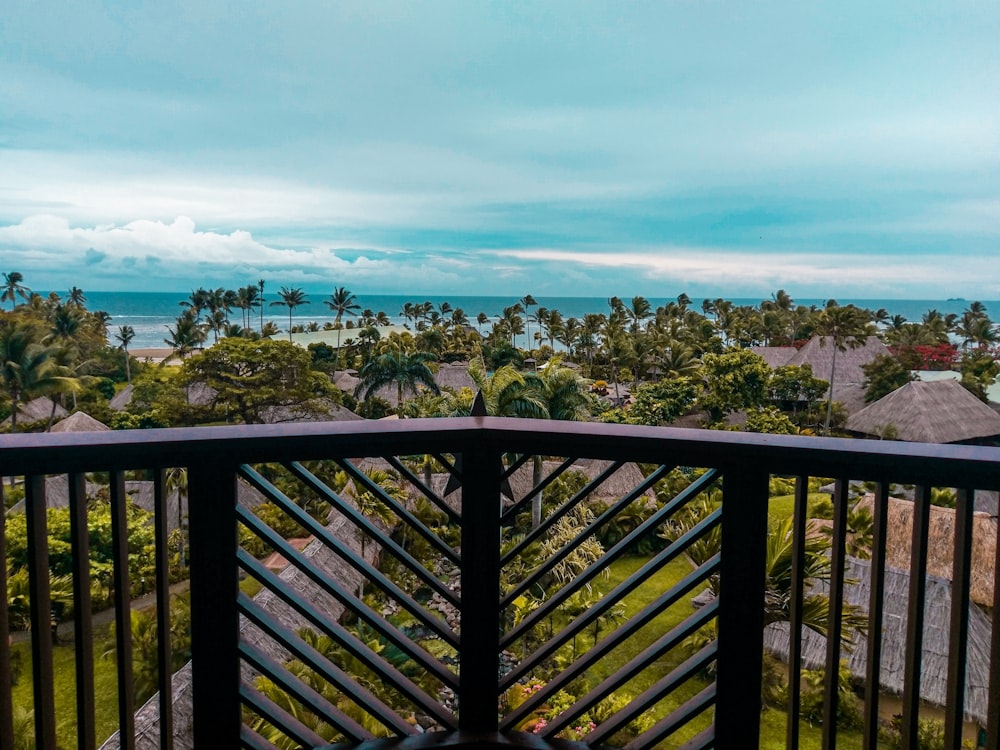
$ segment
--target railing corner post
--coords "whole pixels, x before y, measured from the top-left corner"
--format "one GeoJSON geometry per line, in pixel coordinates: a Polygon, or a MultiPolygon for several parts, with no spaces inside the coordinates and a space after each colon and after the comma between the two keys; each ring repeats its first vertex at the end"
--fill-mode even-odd
{"type": "Polygon", "coordinates": [[[239,683],[239,622],[237,606],[238,581],[237,552],[238,538],[235,511],[237,499],[236,462],[212,459],[189,466],[189,519],[190,549],[193,705],[193,734],[195,747],[236,748],[240,746],[241,709],[239,683]]]}
{"type": "Polygon", "coordinates": [[[767,529],[768,473],[759,467],[739,466],[725,471],[723,489],[723,511],[719,601],[716,711],[715,738],[715,746],[722,749],[759,747],[761,695],[767,529]]]}
{"type": "Polygon", "coordinates": [[[462,533],[461,554],[462,594],[459,690],[459,726],[462,731],[479,734],[496,732],[499,670],[500,599],[500,454],[482,442],[462,451],[462,533]]]}

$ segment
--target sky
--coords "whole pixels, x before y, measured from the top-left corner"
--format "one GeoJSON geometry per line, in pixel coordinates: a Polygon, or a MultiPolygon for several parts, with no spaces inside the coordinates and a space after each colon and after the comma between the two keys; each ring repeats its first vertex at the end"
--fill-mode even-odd
{"type": "Polygon", "coordinates": [[[97,2],[93,0],[6,0],[0,23],[0,270],[21,272],[29,288],[176,292],[200,286],[241,286],[257,281],[322,293],[343,285],[355,292],[572,296],[758,296],[783,288],[798,297],[1000,299],[1000,4],[995,1],[715,2],[711,0],[479,2],[235,0],[97,2]]]}

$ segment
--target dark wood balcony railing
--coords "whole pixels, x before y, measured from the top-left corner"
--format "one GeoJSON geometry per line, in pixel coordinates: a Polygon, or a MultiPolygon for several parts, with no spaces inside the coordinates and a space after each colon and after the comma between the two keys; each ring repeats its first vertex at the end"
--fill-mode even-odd
{"type": "MultiPolygon", "coordinates": [[[[219,748],[359,744],[387,736],[394,745],[532,745],[570,741],[589,746],[749,748],[760,744],[762,662],[768,596],[769,481],[774,475],[795,478],[791,580],[787,603],[790,663],[802,663],[806,581],[808,478],[834,479],[822,746],[838,745],[837,715],[847,589],[849,481],[875,481],[863,726],[858,746],[877,747],[885,627],[890,483],[914,485],[901,718],[902,747],[914,747],[927,692],[928,557],[932,546],[930,488],[957,488],[943,698],[946,747],[961,748],[964,718],[979,716],[989,748],[1000,748],[1000,630],[995,558],[988,567],[992,624],[987,685],[971,686],[970,633],[974,545],[989,542],[973,535],[974,492],[1000,490],[1000,453],[997,449],[758,435],[475,417],[465,419],[186,429],[86,434],[0,436],[0,475],[25,482],[31,602],[31,666],[36,747],[56,748],[58,726],[74,716],[79,748],[96,747],[94,674],[94,639],[89,584],[87,472],[103,472],[112,509],[120,746],[219,748]],[[130,636],[126,480],[141,472],[154,485],[158,654],[161,666],[171,663],[166,469],[186,468],[189,503],[192,716],[174,708],[176,679],[160,668],[157,695],[145,709],[159,719],[136,728],[130,636]],[[46,475],[68,475],[73,547],[76,704],[58,706],[54,696],[47,538],[46,475]],[[249,508],[247,498],[264,499],[318,540],[302,551],[249,508]],[[290,573],[275,574],[241,547],[241,537],[261,540],[288,560],[290,573]],[[701,515],[664,542],[657,533],[705,499],[701,515]],[[559,498],[531,528],[533,497],[559,498]],[[688,558],[699,560],[664,587],[662,572],[688,558]],[[328,503],[332,519],[319,522],[302,508],[328,503]],[[698,609],[689,600],[708,586],[719,592],[698,609]],[[256,579],[265,596],[242,593],[240,578],[256,579]],[[393,473],[392,487],[365,471],[374,465],[393,473]],[[630,559],[628,571],[608,582],[606,570],[630,559]],[[425,457],[433,477],[402,457],[425,457]],[[986,707],[973,710],[966,698],[986,694],[986,707]],[[586,481],[570,474],[590,460],[586,481]],[[646,542],[642,558],[627,557],[646,542]]],[[[0,606],[0,750],[14,748],[7,616],[0,606]]],[[[800,670],[789,670],[786,747],[799,747],[800,670]]],[[[5,578],[0,575],[0,601],[6,602],[5,578]]]]}

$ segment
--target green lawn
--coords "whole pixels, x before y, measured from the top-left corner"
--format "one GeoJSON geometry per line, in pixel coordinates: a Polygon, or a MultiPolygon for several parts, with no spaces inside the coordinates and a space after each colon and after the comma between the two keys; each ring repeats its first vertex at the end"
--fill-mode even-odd
{"type": "MultiPolygon", "coordinates": [[[[768,507],[769,515],[772,521],[781,520],[792,517],[794,508],[794,495],[786,495],[782,496],[775,496],[770,498],[768,507]]],[[[808,507],[809,513],[808,517],[815,517],[814,511],[817,505],[822,502],[829,503],[830,499],[830,495],[826,493],[808,493],[808,507]]]]}
{"type": "MultiPolygon", "coordinates": [[[[687,596],[675,606],[662,613],[645,628],[617,648],[590,673],[589,681],[592,686],[625,664],[661,635],[683,621],[693,610],[687,596]]],[[[677,582],[692,569],[686,560],[679,560],[665,567],[625,600],[626,616],[632,616],[677,582]]],[[[656,668],[646,670],[619,691],[635,697],[683,661],[686,655],[676,651],[658,660],[656,668]]],[[[768,750],[784,748],[787,714],[781,710],[770,708],[763,712],[761,719],[761,747],[768,750]]],[[[625,558],[610,566],[608,578],[599,580],[595,585],[595,593],[609,591],[639,569],[649,558],[625,558]]],[[[707,683],[694,678],[658,705],[654,715],[656,719],[668,715],[672,710],[704,688],[707,683]]],[[[704,728],[712,720],[710,710],[673,736],[665,746],[678,746],[704,728]]],[[[800,729],[800,746],[805,750],[821,750],[821,730],[804,725],[800,729]]],[[[860,735],[856,732],[840,732],[837,746],[850,749],[861,746],[860,735]]]]}
{"type": "MultiPolygon", "coordinates": [[[[114,646],[110,626],[94,628],[95,654],[94,661],[96,737],[98,746],[118,728],[116,661],[112,658],[103,658],[102,654],[114,646]]],[[[57,720],[57,736],[58,746],[68,748],[77,746],[76,695],[74,650],[73,643],[60,643],[53,650],[55,704],[57,720]]],[[[18,681],[13,690],[14,705],[33,707],[31,660],[29,643],[14,644],[12,651],[19,654],[23,667],[18,681]]]]}

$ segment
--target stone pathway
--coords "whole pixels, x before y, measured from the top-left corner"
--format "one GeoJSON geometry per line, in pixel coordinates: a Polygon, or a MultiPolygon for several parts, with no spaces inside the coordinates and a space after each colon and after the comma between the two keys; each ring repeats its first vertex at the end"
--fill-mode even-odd
{"type": "MultiPolygon", "coordinates": [[[[92,614],[92,625],[95,629],[114,622],[116,610],[112,607],[92,614]]],[[[152,608],[156,603],[156,596],[154,592],[131,600],[131,610],[140,611],[152,608]]],[[[60,643],[67,644],[72,642],[74,630],[74,624],[71,618],[60,623],[58,627],[58,638],[60,643]]],[[[31,637],[30,630],[11,632],[11,640],[12,644],[29,642],[31,637]]],[[[170,594],[177,594],[183,593],[189,590],[190,580],[184,580],[170,586],[170,594]]]]}

